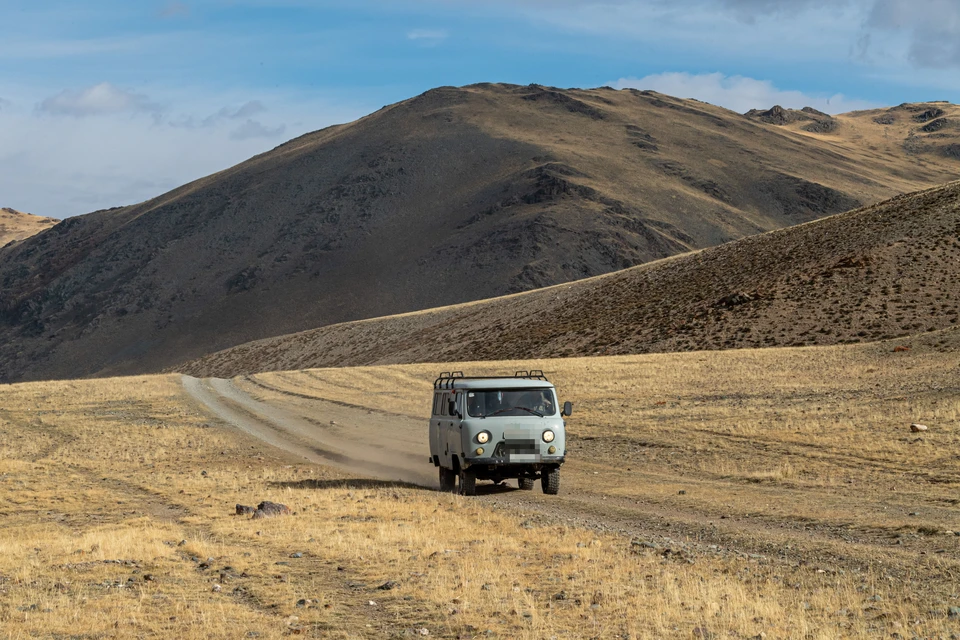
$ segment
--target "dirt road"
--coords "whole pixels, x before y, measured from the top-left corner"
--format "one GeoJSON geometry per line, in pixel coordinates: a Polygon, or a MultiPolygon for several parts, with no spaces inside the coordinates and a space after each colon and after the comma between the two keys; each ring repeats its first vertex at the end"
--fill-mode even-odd
{"type": "Polygon", "coordinates": [[[203,380],[183,375],[184,389],[217,417],[246,433],[282,450],[311,461],[386,480],[398,480],[426,486],[437,484],[433,468],[428,464],[429,452],[426,444],[425,423],[405,416],[375,412],[317,399],[291,398],[284,403],[272,398],[269,403],[256,396],[257,387],[248,381],[239,384],[235,381],[215,378],[203,380]]]}
{"type": "MultiPolygon", "coordinates": [[[[631,469],[616,455],[623,443],[590,438],[570,440],[571,458],[563,468],[561,496],[550,496],[487,484],[479,485],[477,500],[538,520],[609,531],[641,539],[663,548],[688,549],[695,553],[752,554],[777,562],[859,570],[870,568],[900,579],[920,572],[934,591],[960,572],[956,538],[939,536],[934,549],[923,535],[905,533],[882,526],[852,526],[848,523],[780,515],[741,512],[724,505],[672,499],[666,494],[677,481],[695,494],[716,481],[680,475],[654,465],[631,469]]],[[[435,470],[428,462],[425,418],[386,412],[275,387],[254,378],[200,380],[185,376],[182,381],[187,392],[221,419],[277,448],[318,463],[332,465],[360,475],[437,487],[435,470]]],[[[939,520],[951,521],[955,510],[931,505],[926,509],[939,520]]],[[[852,495],[836,497],[845,509],[862,502],[865,509],[874,503],[852,495]]],[[[757,495],[752,500],[775,499],[760,485],[748,485],[757,495]]],[[[881,502],[894,508],[899,499],[889,496],[881,502]]],[[[745,491],[744,487],[731,485],[727,491],[733,495],[745,491]]]]}

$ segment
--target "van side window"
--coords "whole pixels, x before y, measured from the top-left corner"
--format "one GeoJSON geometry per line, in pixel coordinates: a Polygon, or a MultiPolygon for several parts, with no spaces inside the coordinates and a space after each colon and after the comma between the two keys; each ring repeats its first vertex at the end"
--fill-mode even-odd
{"type": "Polygon", "coordinates": [[[440,414],[440,409],[439,407],[441,394],[437,393],[434,396],[433,408],[432,412],[435,416],[440,414]]]}
{"type": "Polygon", "coordinates": [[[449,414],[448,410],[449,408],[448,404],[449,394],[445,393],[441,395],[441,416],[448,416],[449,414]]]}

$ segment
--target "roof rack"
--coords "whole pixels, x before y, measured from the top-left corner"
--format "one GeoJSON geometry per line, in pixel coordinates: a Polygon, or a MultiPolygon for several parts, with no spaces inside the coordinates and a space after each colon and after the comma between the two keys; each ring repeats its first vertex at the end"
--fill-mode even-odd
{"type": "MultiPolygon", "coordinates": [[[[434,382],[434,389],[452,389],[456,380],[471,380],[498,379],[509,378],[509,376],[464,376],[463,371],[455,371],[451,372],[442,372],[434,382]]],[[[532,379],[548,381],[542,370],[516,371],[513,378],[524,379],[532,379]]]]}

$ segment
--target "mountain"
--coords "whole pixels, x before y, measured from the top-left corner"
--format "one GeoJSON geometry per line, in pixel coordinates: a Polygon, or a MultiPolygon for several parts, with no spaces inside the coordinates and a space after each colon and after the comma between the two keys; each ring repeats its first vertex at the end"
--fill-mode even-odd
{"type": "Polygon", "coordinates": [[[52,218],[37,216],[17,211],[11,208],[0,208],[0,249],[11,242],[25,239],[53,226],[60,221],[52,218]]]}
{"type": "Polygon", "coordinates": [[[799,134],[813,134],[823,140],[832,140],[845,154],[865,150],[872,151],[874,156],[899,156],[905,152],[919,163],[936,157],[960,160],[960,107],[943,101],[923,103],[905,103],[896,107],[855,112],[832,116],[809,107],[798,110],[785,109],[778,105],[766,111],[754,109],[744,114],[752,120],[774,125],[799,134]]]}
{"type": "Polygon", "coordinates": [[[246,344],[202,358],[177,368],[194,375],[227,377],[259,371],[419,362],[448,362],[790,346],[822,345],[899,339],[907,348],[918,335],[932,348],[957,349],[960,306],[960,187],[958,183],[898,197],[877,205],[586,280],[507,297],[421,312],[337,325],[246,344]]]}
{"type": "MultiPolygon", "coordinates": [[[[925,124],[897,114],[910,131],[852,114],[833,134],[825,135],[764,122],[711,105],[647,92],[481,84],[462,88],[443,87],[383,109],[357,121],[302,136],[239,165],[140,204],[71,218],[44,233],[0,251],[0,381],[155,371],[235,344],[329,324],[498,296],[589,277],[821,217],[952,179],[960,169],[960,160],[910,141],[925,124]]],[[[942,105],[948,119],[956,108],[942,105]]]]}

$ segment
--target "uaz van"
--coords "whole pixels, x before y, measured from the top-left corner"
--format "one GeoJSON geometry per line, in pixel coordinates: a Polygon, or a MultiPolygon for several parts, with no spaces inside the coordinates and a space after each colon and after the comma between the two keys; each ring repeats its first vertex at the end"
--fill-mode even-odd
{"type": "Polygon", "coordinates": [[[572,405],[566,401],[561,412],[557,401],[555,388],[539,370],[517,372],[513,377],[465,377],[462,372],[444,372],[435,380],[433,408],[429,431],[431,463],[438,468],[441,491],[457,491],[464,495],[475,495],[477,479],[490,480],[498,484],[507,479],[517,479],[520,490],[532,490],[538,477],[545,495],[559,492],[560,469],[565,457],[565,417],[571,415],[572,405]]]}

